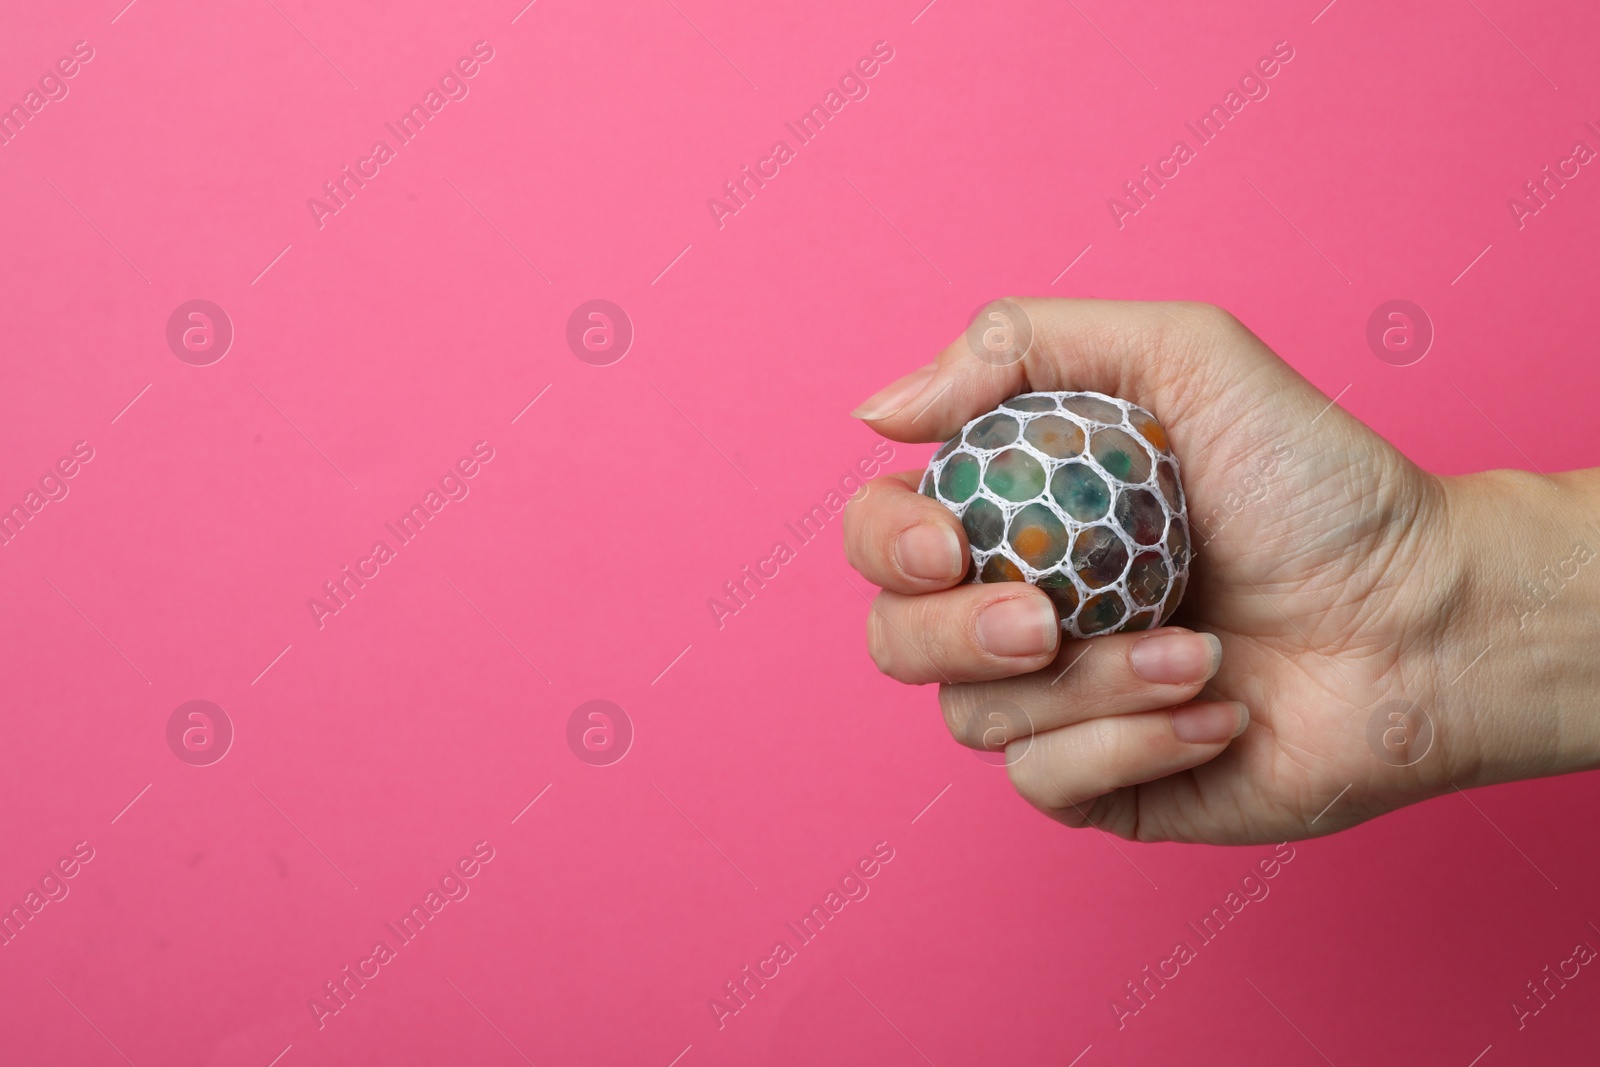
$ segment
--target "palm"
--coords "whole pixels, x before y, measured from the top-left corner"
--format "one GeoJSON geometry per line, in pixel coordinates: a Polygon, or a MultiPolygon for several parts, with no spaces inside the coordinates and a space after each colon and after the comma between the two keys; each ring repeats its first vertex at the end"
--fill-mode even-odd
{"type": "Polygon", "coordinates": [[[1206,687],[1206,696],[1243,701],[1252,711],[1252,728],[1217,758],[1192,770],[1107,794],[1087,814],[1107,830],[1142,839],[1260,842],[1338,830],[1395,805],[1386,801],[1367,811],[1364,784],[1382,764],[1366,744],[1369,709],[1401,690],[1399,640],[1403,625],[1390,595],[1394,578],[1412,566],[1417,551],[1406,535],[1419,511],[1431,505],[1433,481],[1375,435],[1328,403],[1301,378],[1288,391],[1271,375],[1249,375],[1178,407],[1165,416],[1182,458],[1195,553],[1192,582],[1175,622],[1218,634],[1225,646],[1224,666],[1206,687]]]}

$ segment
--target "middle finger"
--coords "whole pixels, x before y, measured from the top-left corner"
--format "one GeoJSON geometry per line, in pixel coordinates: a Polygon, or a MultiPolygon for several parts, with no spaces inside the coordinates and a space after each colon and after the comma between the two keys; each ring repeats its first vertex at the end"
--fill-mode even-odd
{"type": "Polygon", "coordinates": [[[1022,677],[941,686],[940,701],[947,725],[958,742],[977,749],[997,750],[1015,738],[1055,729],[1094,718],[1143,712],[1179,705],[1196,697],[1221,666],[1222,646],[1217,636],[1173,626],[1152,631],[1109,635],[1065,643],[1050,668],[1022,677]]]}
{"type": "Polygon", "coordinates": [[[881,671],[898,680],[910,683],[982,681],[1032,672],[1049,665],[1059,646],[1061,633],[1054,606],[1045,592],[1021,582],[1004,582],[988,584],[968,584],[940,592],[912,596],[883,590],[874,600],[868,627],[868,649],[881,671]]]}

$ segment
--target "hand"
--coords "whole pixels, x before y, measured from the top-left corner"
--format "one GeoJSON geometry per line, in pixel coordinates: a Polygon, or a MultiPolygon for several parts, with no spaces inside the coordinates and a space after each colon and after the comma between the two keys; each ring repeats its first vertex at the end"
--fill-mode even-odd
{"type": "MultiPolygon", "coordinates": [[[[940,682],[939,702],[953,736],[971,748],[1006,749],[1010,779],[1025,799],[1054,818],[1077,827],[1088,823],[1131,839],[1252,843],[1327,833],[1453,788],[1596,765],[1600,753],[1597,644],[1589,644],[1587,664],[1561,684],[1545,683],[1516,655],[1513,583],[1494,552],[1516,559],[1565,554],[1583,485],[1548,485],[1532,474],[1441,479],[1425,472],[1333,403],[1227,313],[1204,305],[1017,300],[1033,327],[1032,347],[1005,366],[977,358],[963,341],[867,401],[856,416],[898,442],[941,442],[1004,399],[1029,390],[1099,390],[1147,407],[1164,425],[1182,468],[1195,560],[1176,626],[1078,641],[1063,638],[1050,599],[1026,583],[962,584],[969,550],[959,521],[939,503],[916,493],[918,473],[876,478],[845,512],[845,543],[850,564],[881,589],[868,620],[869,651],[882,672],[907,683],[940,682]],[[1571,519],[1536,537],[1520,527],[1531,513],[1571,519]],[[1545,685],[1548,701],[1528,701],[1526,685],[1545,685]],[[1508,498],[1526,498],[1526,508],[1507,506],[1508,498]]],[[[1569,595],[1558,612],[1539,613],[1546,632],[1561,626],[1595,634],[1593,602],[1569,595]]],[[[1569,661],[1585,663],[1581,644],[1565,639],[1569,661]]]]}

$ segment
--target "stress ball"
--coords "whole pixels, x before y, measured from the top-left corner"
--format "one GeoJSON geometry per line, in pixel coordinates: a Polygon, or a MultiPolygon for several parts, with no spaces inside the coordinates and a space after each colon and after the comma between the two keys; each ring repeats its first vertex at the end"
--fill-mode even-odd
{"type": "Polygon", "coordinates": [[[921,482],[919,491],[945,505],[960,519],[971,548],[970,580],[981,582],[1023,581],[1037,586],[1053,599],[1063,630],[1075,637],[1148,629],[1168,621],[1181,600],[1189,577],[1190,543],[1178,461],[1158,420],[1138,405],[1096,392],[1034,392],[1010,398],[993,411],[969,422],[936,452],[921,482]]]}

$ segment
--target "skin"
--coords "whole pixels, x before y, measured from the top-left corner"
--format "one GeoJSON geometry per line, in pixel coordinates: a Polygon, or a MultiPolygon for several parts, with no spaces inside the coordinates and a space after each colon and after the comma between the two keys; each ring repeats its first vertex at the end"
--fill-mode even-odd
{"type": "Polygon", "coordinates": [[[1196,558],[1184,603],[1168,628],[1075,641],[1049,626],[1006,635],[982,614],[1004,600],[1048,609],[1048,597],[1024,583],[961,584],[968,548],[959,522],[941,504],[915,493],[919,471],[880,476],[845,511],[845,543],[850,564],[881,589],[868,619],[868,649],[882,672],[910,684],[938,683],[943,716],[958,743],[1006,751],[1011,782],[1029,803],[1070,827],[1090,824],[1132,840],[1256,844],[1331,833],[1407,804],[1473,786],[1600,767],[1600,478],[1594,470],[1548,476],[1506,470],[1445,479],[1425,472],[1312,386],[1231,315],[1207,305],[1014,299],[1033,328],[1029,350],[975,353],[964,339],[867,402],[855,413],[880,434],[901,442],[941,442],[1009,396],[1033,390],[1093,390],[1134,400],[1159,418],[1181,463],[1196,558]],[[1220,643],[1169,641],[1163,680],[1151,681],[1134,668],[1139,643],[1177,634],[1214,634],[1220,643]],[[1412,705],[1409,730],[1391,730],[1387,712],[1412,705]],[[941,572],[939,544],[958,545],[941,572]],[[1040,650],[1009,655],[1016,652],[1036,634],[1040,650]],[[1424,713],[1433,737],[1417,735],[1424,713]]]}

